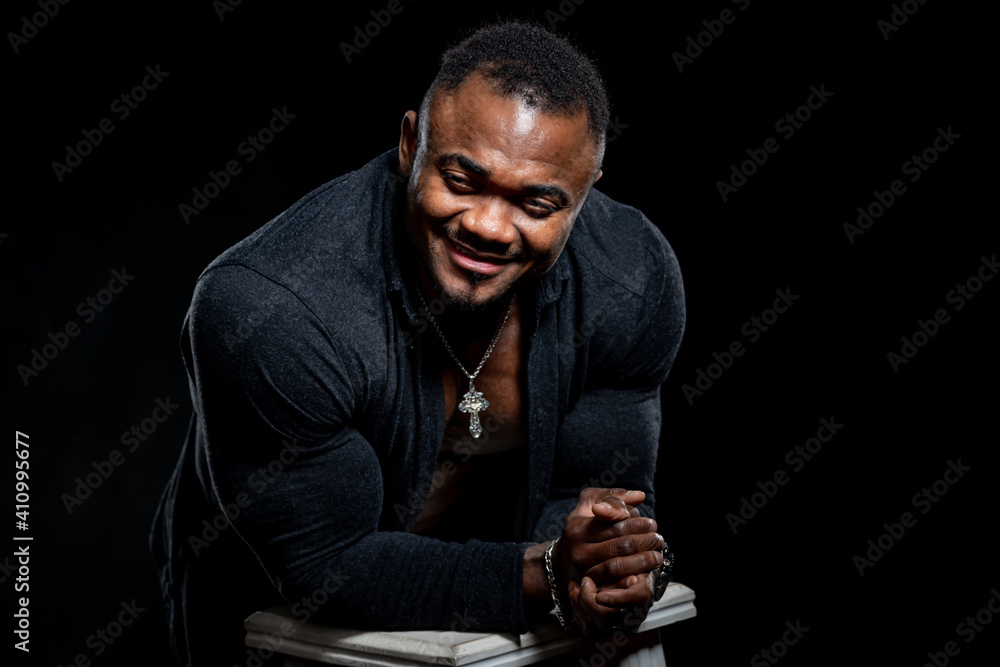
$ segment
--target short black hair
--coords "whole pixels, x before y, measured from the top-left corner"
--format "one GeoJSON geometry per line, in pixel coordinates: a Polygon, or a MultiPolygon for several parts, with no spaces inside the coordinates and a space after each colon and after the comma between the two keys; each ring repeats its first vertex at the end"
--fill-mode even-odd
{"type": "Polygon", "coordinates": [[[537,24],[511,21],[489,25],[481,28],[443,54],[439,71],[425,94],[421,109],[421,116],[429,111],[431,101],[436,94],[456,90],[472,74],[481,74],[492,84],[499,95],[520,98],[530,106],[552,114],[571,114],[586,111],[589,132],[598,149],[598,164],[603,153],[609,116],[609,103],[605,84],[594,63],[568,40],[537,24]]]}

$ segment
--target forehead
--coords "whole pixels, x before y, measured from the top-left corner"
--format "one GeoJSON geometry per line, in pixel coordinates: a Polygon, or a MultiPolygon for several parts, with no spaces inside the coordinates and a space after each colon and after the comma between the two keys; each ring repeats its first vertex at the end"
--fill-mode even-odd
{"type": "Polygon", "coordinates": [[[436,95],[428,113],[427,146],[431,159],[436,155],[465,154],[494,173],[555,180],[574,192],[586,187],[596,170],[596,147],[589,133],[586,112],[582,110],[570,115],[549,113],[530,106],[518,96],[500,96],[480,74],[470,76],[458,89],[436,95]]]}

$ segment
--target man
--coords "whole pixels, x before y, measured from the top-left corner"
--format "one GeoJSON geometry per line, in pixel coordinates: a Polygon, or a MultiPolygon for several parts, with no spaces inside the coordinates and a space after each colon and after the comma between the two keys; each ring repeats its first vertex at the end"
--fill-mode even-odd
{"type": "Polygon", "coordinates": [[[240,623],[249,612],[287,601],[298,618],[367,627],[526,631],[532,618],[557,606],[566,623],[590,634],[641,622],[669,560],[652,514],[652,483],[661,422],[659,392],[679,345],[684,323],[683,291],[676,260],[666,240],[642,214],[591,189],[601,175],[608,111],[603,83],[590,62],[563,40],[538,27],[514,23],[485,28],[449,51],[419,110],[404,115],[399,148],[324,186],[214,260],[199,279],[181,337],[196,412],[177,469],[166,492],[151,538],[167,599],[173,639],[183,662],[196,665],[246,660],[240,623]]]}

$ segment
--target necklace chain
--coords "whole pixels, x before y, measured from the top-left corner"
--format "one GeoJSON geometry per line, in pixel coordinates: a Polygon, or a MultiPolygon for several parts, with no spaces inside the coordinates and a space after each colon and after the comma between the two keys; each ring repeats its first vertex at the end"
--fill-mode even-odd
{"type": "Polygon", "coordinates": [[[442,341],[447,351],[463,373],[466,374],[471,384],[480,372],[491,354],[498,340],[512,309],[513,301],[513,295],[511,297],[506,313],[486,351],[484,356],[473,373],[469,373],[451,347],[430,310],[423,296],[419,287],[417,287],[417,294],[430,322],[442,341]]]}

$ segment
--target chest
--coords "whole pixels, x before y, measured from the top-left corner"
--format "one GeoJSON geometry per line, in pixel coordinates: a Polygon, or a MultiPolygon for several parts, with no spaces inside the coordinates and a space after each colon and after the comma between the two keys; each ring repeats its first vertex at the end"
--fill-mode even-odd
{"type": "MultiPolygon", "coordinates": [[[[480,402],[466,395],[470,388],[470,380],[449,357],[441,373],[445,407],[445,428],[441,449],[442,453],[453,453],[466,460],[471,456],[495,453],[510,450],[525,444],[525,352],[519,313],[513,310],[488,358],[474,381],[475,389],[485,400],[480,402]],[[474,437],[470,432],[473,411],[478,413],[481,430],[479,437],[474,437]],[[489,403],[487,407],[475,411],[483,402],[489,403]]],[[[478,340],[454,350],[466,369],[472,372],[487,353],[488,341],[478,340]]]]}

